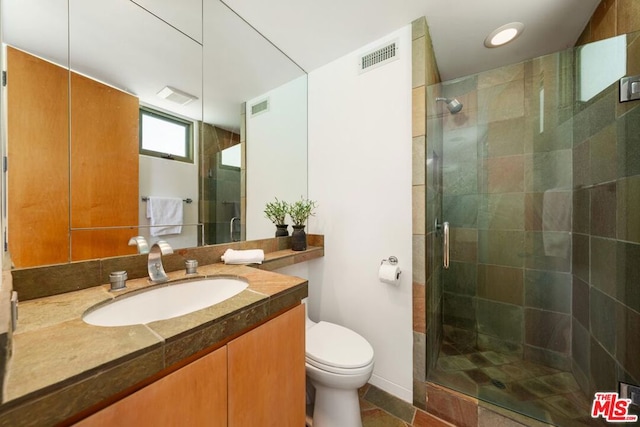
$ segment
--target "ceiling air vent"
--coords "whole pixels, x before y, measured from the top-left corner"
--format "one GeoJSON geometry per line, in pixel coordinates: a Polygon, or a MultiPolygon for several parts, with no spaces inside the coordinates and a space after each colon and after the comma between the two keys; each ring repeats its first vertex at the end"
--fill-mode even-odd
{"type": "Polygon", "coordinates": [[[361,73],[375,68],[397,59],[398,57],[398,42],[396,40],[372,51],[365,54],[360,57],[359,70],[361,73]]]}
{"type": "Polygon", "coordinates": [[[251,115],[252,117],[265,112],[269,110],[269,99],[267,98],[251,106],[251,115]]]}
{"type": "Polygon", "coordinates": [[[157,96],[172,102],[182,105],[186,105],[194,100],[199,99],[194,95],[190,94],[169,86],[165,86],[162,90],[157,93],[157,96]]]}

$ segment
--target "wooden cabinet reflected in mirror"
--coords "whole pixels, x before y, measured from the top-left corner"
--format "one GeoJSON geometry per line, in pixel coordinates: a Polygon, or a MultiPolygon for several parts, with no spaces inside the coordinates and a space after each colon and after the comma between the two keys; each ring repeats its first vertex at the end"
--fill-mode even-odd
{"type": "Polygon", "coordinates": [[[135,253],[135,248],[128,246],[129,239],[137,234],[137,230],[121,229],[105,229],[86,231],[80,229],[86,229],[119,226],[128,226],[138,223],[138,210],[139,200],[136,193],[129,190],[138,187],[139,174],[138,170],[139,100],[134,96],[78,74],[71,72],[70,86],[71,90],[71,189],[70,193],[71,261],[83,260],[135,253]]]}
{"type": "Polygon", "coordinates": [[[68,70],[10,47],[7,50],[7,79],[12,81],[7,87],[7,102],[9,106],[7,117],[8,158],[12,162],[7,172],[8,210],[8,233],[11,237],[8,246],[14,265],[22,267],[66,262],[69,255],[69,146],[68,70]]]}
{"type": "Polygon", "coordinates": [[[137,192],[128,191],[129,187],[138,188],[138,99],[133,96],[13,48],[7,48],[7,69],[11,82],[8,92],[8,138],[11,142],[7,151],[12,164],[8,170],[9,216],[10,252],[15,266],[26,267],[136,253],[127,243],[132,231],[120,229],[77,232],[69,239],[69,229],[76,229],[131,225],[138,223],[138,205],[137,192]],[[74,120],[69,121],[69,110],[74,120]],[[69,145],[69,134],[74,143],[69,145]]]}

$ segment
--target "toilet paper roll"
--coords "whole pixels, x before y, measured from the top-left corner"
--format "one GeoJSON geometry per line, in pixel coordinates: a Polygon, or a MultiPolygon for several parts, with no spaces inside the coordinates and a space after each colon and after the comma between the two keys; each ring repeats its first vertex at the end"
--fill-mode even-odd
{"type": "Polygon", "coordinates": [[[400,282],[400,276],[401,272],[400,268],[396,265],[392,265],[384,263],[380,265],[379,272],[379,278],[381,282],[390,284],[396,286],[398,286],[400,282]]]}

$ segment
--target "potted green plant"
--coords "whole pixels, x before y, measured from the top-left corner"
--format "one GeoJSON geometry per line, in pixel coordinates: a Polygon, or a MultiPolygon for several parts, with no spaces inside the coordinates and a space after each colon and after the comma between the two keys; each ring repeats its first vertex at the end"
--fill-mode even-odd
{"type": "Polygon", "coordinates": [[[288,230],[288,226],[285,222],[285,218],[287,214],[289,209],[289,205],[285,201],[281,201],[276,198],[275,197],[275,201],[266,203],[265,209],[264,211],[265,215],[272,223],[276,225],[276,230],[275,237],[284,237],[289,236],[288,230]]]}
{"type": "Polygon", "coordinates": [[[302,199],[289,205],[288,213],[293,222],[292,245],[292,250],[299,251],[306,250],[307,246],[306,234],[304,230],[306,222],[310,216],[314,215],[313,209],[316,207],[316,202],[307,199],[301,198],[302,199]]]}

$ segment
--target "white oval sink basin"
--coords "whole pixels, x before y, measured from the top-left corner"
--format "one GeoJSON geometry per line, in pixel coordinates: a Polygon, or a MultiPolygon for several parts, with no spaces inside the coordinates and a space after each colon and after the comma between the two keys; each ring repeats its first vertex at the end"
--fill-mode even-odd
{"type": "Polygon", "coordinates": [[[241,280],[232,278],[209,278],[187,281],[152,289],[129,296],[123,296],[96,308],[87,310],[83,316],[83,320],[89,324],[99,326],[121,326],[139,324],[144,324],[155,321],[169,319],[190,313],[205,308],[233,297],[248,287],[247,283],[241,280]]]}

